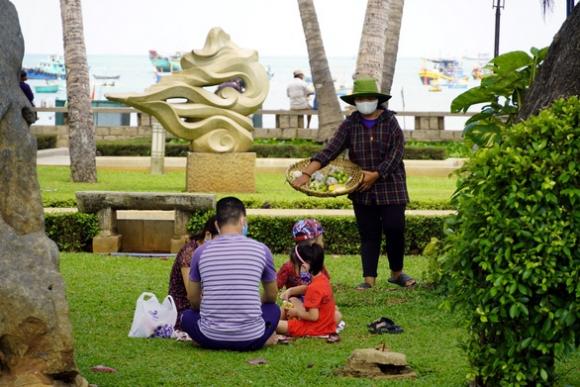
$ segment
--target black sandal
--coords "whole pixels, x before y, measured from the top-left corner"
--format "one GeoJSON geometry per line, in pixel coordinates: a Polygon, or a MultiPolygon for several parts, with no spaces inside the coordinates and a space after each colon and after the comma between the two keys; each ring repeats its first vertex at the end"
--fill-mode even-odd
{"type": "Polygon", "coordinates": [[[374,321],[368,325],[369,333],[378,334],[388,333],[391,334],[399,334],[404,332],[403,328],[395,324],[394,321],[386,317],[382,317],[374,321]]]}
{"type": "Polygon", "coordinates": [[[396,278],[389,278],[387,282],[398,285],[405,288],[410,288],[416,285],[416,281],[410,276],[408,274],[402,273],[396,278]]]}
{"type": "Polygon", "coordinates": [[[355,290],[357,290],[361,291],[371,289],[372,287],[371,285],[365,282],[362,283],[356,286],[355,290]]]}

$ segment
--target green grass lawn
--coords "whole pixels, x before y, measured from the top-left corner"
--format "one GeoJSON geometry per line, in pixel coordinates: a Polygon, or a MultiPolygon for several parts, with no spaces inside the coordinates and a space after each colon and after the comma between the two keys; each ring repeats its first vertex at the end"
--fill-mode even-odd
{"type": "MultiPolygon", "coordinates": [[[[361,279],[360,258],[352,256],[329,256],[326,263],[335,289],[335,298],[347,324],[340,343],[328,344],[320,339],[301,339],[284,346],[280,345],[250,353],[203,350],[182,342],[165,339],[136,339],[127,337],[136,301],[142,291],[152,291],[162,298],[167,292],[171,260],[129,258],[67,253],[61,256],[61,270],[67,286],[67,295],[74,332],[77,363],[82,373],[89,381],[101,387],[116,386],[271,385],[336,385],[463,386],[468,369],[466,359],[460,347],[460,342],[465,333],[461,327],[459,316],[440,309],[439,305],[443,298],[426,288],[403,290],[386,284],[386,261],[381,261],[378,287],[363,293],[352,289],[361,279]],[[393,350],[405,353],[409,362],[418,375],[417,381],[383,382],[334,376],[333,371],[342,366],[353,349],[375,347],[384,343],[393,350]],[[366,324],[381,316],[389,316],[406,329],[402,335],[372,335],[367,332],[366,324]],[[106,365],[117,369],[116,374],[94,373],[89,369],[96,365],[106,365]],[[247,360],[262,358],[269,363],[252,367],[247,360]]],[[[572,358],[558,364],[561,385],[575,385],[580,379],[580,354],[576,353],[572,358]]],[[[406,261],[406,271],[420,280],[427,261],[421,257],[409,257],[406,261]]],[[[276,256],[277,268],[286,260],[286,256],[276,256]]]]}
{"type": "MultiPolygon", "coordinates": [[[[54,203],[74,200],[76,191],[89,190],[182,192],[185,188],[185,171],[170,171],[162,175],[152,175],[142,170],[124,170],[100,168],[98,172],[98,184],[74,183],[70,180],[70,171],[68,167],[38,166],[38,174],[44,206],[54,206],[54,203]]],[[[269,202],[274,203],[279,202],[286,203],[304,200],[307,196],[291,188],[285,181],[284,173],[278,172],[257,172],[256,177],[256,193],[246,194],[234,194],[244,201],[252,200],[259,203],[269,202]]],[[[456,177],[423,177],[409,176],[408,185],[411,199],[416,205],[411,204],[410,208],[420,207],[427,203],[440,202],[447,203],[455,188],[456,177]]],[[[343,196],[338,198],[316,198],[321,207],[337,207],[339,202],[346,206],[350,201],[343,196]]],[[[218,198],[228,195],[219,193],[218,198]]]]}

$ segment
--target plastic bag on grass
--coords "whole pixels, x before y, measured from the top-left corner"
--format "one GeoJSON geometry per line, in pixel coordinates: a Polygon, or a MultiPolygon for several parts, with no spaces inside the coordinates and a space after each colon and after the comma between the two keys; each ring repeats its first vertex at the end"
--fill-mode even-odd
{"type": "Polygon", "coordinates": [[[159,302],[155,294],[148,292],[143,292],[137,300],[132,325],[128,337],[152,338],[153,337],[170,338],[173,332],[177,317],[177,310],[173,299],[170,295],[166,296],[162,303],[159,302]]]}

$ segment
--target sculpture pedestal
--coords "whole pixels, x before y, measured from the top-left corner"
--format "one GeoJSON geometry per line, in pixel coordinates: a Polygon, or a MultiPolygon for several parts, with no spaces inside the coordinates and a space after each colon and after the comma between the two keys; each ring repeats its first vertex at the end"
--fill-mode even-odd
{"type": "Polygon", "coordinates": [[[255,170],[256,154],[251,152],[237,153],[212,153],[190,152],[188,154],[186,172],[186,190],[189,192],[255,192],[255,170]]]}

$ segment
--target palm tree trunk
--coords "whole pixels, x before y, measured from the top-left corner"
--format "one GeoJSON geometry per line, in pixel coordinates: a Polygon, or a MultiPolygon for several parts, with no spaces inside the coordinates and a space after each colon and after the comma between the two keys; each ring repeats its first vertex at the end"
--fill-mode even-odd
{"type": "Polygon", "coordinates": [[[96,149],[90,95],[90,84],[84,37],[81,4],[81,0],[60,0],[67,81],[69,144],[71,163],[71,174],[73,182],[96,182],[96,149]]]}
{"type": "Polygon", "coordinates": [[[318,115],[319,123],[318,140],[325,141],[330,138],[343,119],[333,82],[325,51],[315,8],[312,0],[298,0],[298,4],[307,46],[311,71],[318,103],[318,115]]]}
{"type": "Polygon", "coordinates": [[[385,42],[383,66],[382,71],[382,80],[380,89],[383,93],[390,94],[396,66],[400,31],[404,5],[404,0],[390,0],[388,8],[388,23],[385,42]]]}
{"type": "Polygon", "coordinates": [[[528,90],[521,108],[518,114],[518,118],[523,120],[531,115],[536,114],[543,108],[547,107],[555,100],[559,98],[580,95],[580,4],[577,4],[560,29],[554,37],[544,61],[541,66],[534,81],[528,90]]]}
{"type": "Polygon", "coordinates": [[[377,86],[381,84],[385,45],[385,41],[388,19],[388,0],[368,0],[364,23],[360,41],[359,50],[354,78],[358,79],[362,77],[373,77],[377,82],[377,86]]]}

